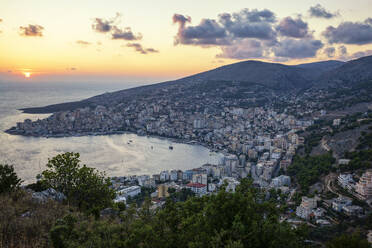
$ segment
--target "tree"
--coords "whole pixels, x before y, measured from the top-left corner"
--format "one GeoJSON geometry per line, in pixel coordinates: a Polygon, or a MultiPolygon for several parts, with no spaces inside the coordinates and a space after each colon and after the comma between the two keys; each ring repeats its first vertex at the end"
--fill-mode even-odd
{"type": "Polygon", "coordinates": [[[14,171],[14,167],[11,165],[4,164],[6,165],[4,165],[0,164],[0,194],[3,193],[8,193],[13,191],[19,187],[21,183],[21,179],[19,179],[17,175],[14,171]]]}
{"type": "Polygon", "coordinates": [[[41,182],[49,187],[53,188],[58,191],[64,193],[67,197],[68,202],[73,204],[84,210],[101,209],[112,205],[112,201],[115,196],[115,192],[110,188],[111,184],[110,180],[106,178],[104,173],[101,173],[96,170],[85,165],[80,165],[79,153],[72,153],[68,152],[56,156],[48,161],[47,165],[48,169],[42,172],[42,177],[41,182]]]}
{"type": "Polygon", "coordinates": [[[346,234],[344,234],[335,238],[329,242],[327,243],[326,247],[329,248],[342,248],[346,247],[351,248],[369,248],[371,247],[366,239],[365,239],[357,232],[354,233],[350,235],[346,234]]]}
{"type": "Polygon", "coordinates": [[[55,247],[113,247],[117,248],[134,247],[169,248],[175,247],[184,248],[204,247],[211,248],[223,247],[238,248],[246,247],[255,248],[263,247],[288,248],[304,247],[304,242],[306,235],[302,227],[295,229],[288,223],[279,221],[279,212],[273,203],[264,201],[264,194],[259,193],[259,189],[253,188],[250,180],[243,180],[242,185],[238,187],[234,194],[221,189],[217,194],[200,197],[191,197],[184,202],[176,202],[170,198],[167,198],[165,205],[154,212],[150,207],[150,201],[148,197],[140,209],[133,205],[120,214],[119,219],[101,219],[93,221],[84,216],[74,224],[72,228],[67,226],[66,222],[55,225],[53,236],[53,243],[55,247]],[[55,246],[62,241],[65,246],[55,246]]]}

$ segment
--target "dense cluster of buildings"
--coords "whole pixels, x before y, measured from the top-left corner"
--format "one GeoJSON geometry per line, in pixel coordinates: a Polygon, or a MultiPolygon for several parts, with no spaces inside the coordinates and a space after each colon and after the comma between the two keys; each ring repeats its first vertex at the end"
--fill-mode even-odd
{"type": "MultiPolygon", "coordinates": [[[[16,134],[48,137],[57,136],[67,136],[118,133],[128,131],[143,135],[154,135],[174,138],[182,142],[197,143],[205,146],[215,151],[222,152],[225,156],[222,163],[213,165],[205,165],[193,170],[179,171],[175,170],[162,172],[155,175],[145,175],[136,177],[136,185],[143,187],[156,187],[159,183],[170,182],[179,182],[178,184],[189,188],[199,195],[215,191],[218,187],[219,180],[226,178],[237,181],[243,178],[251,177],[256,185],[265,188],[281,188],[290,186],[290,178],[286,176],[277,177],[281,168],[284,172],[290,164],[298,146],[304,143],[304,139],[295,133],[313,124],[313,120],[298,120],[292,115],[277,112],[268,105],[264,107],[242,107],[242,100],[223,97],[227,93],[236,92],[236,89],[225,88],[221,90],[217,88],[210,91],[189,94],[180,88],[170,88],[160,89],[153,93],[126,100],[114,105],[100,105],[93,107],[78,108],[74,110],[54,113],[46,119],[34,121],[26,120],[9,131],[16,134]]],[[[129,195],[123,191],[120,195],[129,195]]]]}
{"type": "MultiPolygon", "coordinates": [[[[116,201],[125,201],[128,196],[133,197],[141,193],[141,187],[150,188],[155,188],[154,197],[163,198],[169,196],[168,189],[173,188],[176,192],[185,189],[189,189],[198,196],[216,193],[223,185],[226,191],[231,192],[235,192],[237,186],[239,185],[242,178],[252,177],[252,168],[255,168],[255,165],[250,166],[251,163],[244,160],[239,160],[238,156],[230,154],[225,156],[220,165],[205,164],[198,168],[184,171],[180,170],[162,171],[158,174],[151,175],[146,175],[122,177],[116,177],[112,178],[113,186],[116,190],[118,196],[116,201]]],[[[284,192],[288,192],[291,181],[290,177],[285,175],[281,175],[276,177],[253,181],[257,187],[263,187],[267,189],[280,189],[284,192]]],[[[275,165],[279,168],[280,164],[275,165]]]]}
{"type": "MultiPolygon", "coordinates": [[[[326,112],[323,108],[326,104],[326,93],[321,91],[306,92],[300,98],[294,94],[278,97],[272,91],[264,92],[246,88],[242,91],[238,86],[238,81],[217,87],[217,83],[209,84],[180,84],[154,88],[150,91],[140,91],[132,96],[128,94],[112,100],[108,97],[100,102],[89,106],[55,113],[45,119],[36,121],[26,120],[9,130],[10,133],[31,136],[53,137],[109,134],[131,132],[140,135],[152,135],[173,138],[180,142],[200,144],[213,150],[224,154],[223,160],[218,164],[206,164],[194,169],[184,171],[180,170],[162,171],[158,174],[120,177],[112,178],[113,186],[117,193],[116,202],[127,202],[128,198],[134,198],[142,194],[145,187],[155,190],[151,195],[155,206],[161,206],[165,198],[170,196],[170,192],[181,192],[184,188],[199,196],[215,193],[223,187],[227,192],[235,192],[242,178],[253,178],[254,186],[264,188],[268,194],[272,188],[286,195],[285,201],[290,202],[296,190],[291,187],[291,178],[281,173],[290,165],[298,147],[304,143],[304,138],[299,136],[297,131],[303,130],[314,124],[313,120],[320,116],[325,116],[326,112]]],[[[302,203],[290,214],[303,220],[310,221],[320,225],[329,225],[333,221],[327,214],[328,210],[352,216],[362,215],[365,209],[353,204],[352,200],[341,195],[325,203],[320,197],[302,197],[302,203]]],[[[356,183],[352,174],[340,174],[337,179],[340,186],[364,199],[372,198],[372,171],[367,171],[356,183]]],[[[337,127],[341,125],[341,119],[333,119],[332,126],[337,127]]],[[[348,164],[349,160],[339,158],[339,164],[348,164]]]]}
{"type": "Polygon", "coordinates": [[[372,198],[372,170],[368,170],[363,173],[358,182],[355,182],[354,177],[356,175],[350,174],[340,174],[338,177],[338,184],[343,188],[356,196],[360,199],[365,200],[372,198]]]}

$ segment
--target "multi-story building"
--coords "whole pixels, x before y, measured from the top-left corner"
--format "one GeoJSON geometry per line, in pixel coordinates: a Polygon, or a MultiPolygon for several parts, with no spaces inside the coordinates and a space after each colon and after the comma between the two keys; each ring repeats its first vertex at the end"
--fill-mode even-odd
{"type": "Polygon", "coordinates": [[[145,182],[149,179],[149,176],[147,175],[142,175],[137,177],[138,183],[140,186],[144,186],[145,182]]]}
{"type": "Polygon", "coordinates": [[[372,170],[367,170],[362,176],[359,181],[356,185],[356,192],[360,194],[362,196],[366,198],[372,197],[372,170]]]}
{"type": "Polygon", "coordinates": [[[207,174],[194,174],[192,177],[192,182],[194,183],[207,184],[207,174]]]}
{"type": "Polygon", "coordinates": [[[332,208],[336,211],[341,212],[343,208],[343,207],[347,206],[351,206],[352,205],[352,201],[351,199],[346,197],[341,197],[341,196],[337,198],[335,198],[332,202],[332,208]]]}
{"type": "Polygon", "coordinates": [[[162,171],[160,174],[160,181],[164,182],[169,180],[170,178],[169,172],[167,171],[162,171]]]}
{"type": "Polygon", "coordinates": [[[118,201],[119,198],[124,200],[124,201],[129,197],[134,197],[141,193],[141,187],[139,186],[130,186],[132,187],[128,187],[121,190],[117,191],[117,196],[116,200],[118,201]]]}
{"type": "Polygon", "coordinates": [[[187,170],[183,173],[183,177],[182,179],[186,181],[191,181],[192,179],[192,177],[194,173],[192,170],[187,170]]]}
{"type": "Polygon", "coordinates": [[[186,188],[188,188],[193,191],[196,195],[201,196],[206,194],[207,192],[207,185],[198,183],[190,183],[186,185],[186,188]]]}
{"type": "Polygon", "coordinates": [[[344,213],[351,216],[356,215],[363,214],[363,208],[359,206],[355,205],[352,205],[348,206],[344,206],[342,209],[344,213]]]}
{"type": "Polygon", "coordinates": [[[169,196],[168,190],[169,186],[165,184],[162,184],[158,185],[157,192],[158,190],[158,198],[164,198],[169,196]]]}
{"type": "Polygon", "coordinates": [[[290,186],[291,182],[291,180],[289,176],[282,175],[272,179],[271,186],[275,187],[290,186]]]}
{"type": "Polygon", "coordinates": [[[178,177],[178,173],[177,170],[171,170],[170,175],[170,181],[177,181],[178,177]]]}
{"type": "Polygon", "coordinates": [[[350,174],[340,174],[338,177],[338,181],[339,185],[345,189],[350,189],[348,190],[352,189],[353,185],[354,185],[354,181],[352,175],[350,174]]]}
{"type": "Polygon", "coordinates": [[[309,219],[313,211],[313,209],[317,207],[317,202],[316,198],[309,198],[305,196],[301,198],[303,199],[302,200],[301,205],[296,208],[296,215],[301,218],[305,219],[309,219]]]}

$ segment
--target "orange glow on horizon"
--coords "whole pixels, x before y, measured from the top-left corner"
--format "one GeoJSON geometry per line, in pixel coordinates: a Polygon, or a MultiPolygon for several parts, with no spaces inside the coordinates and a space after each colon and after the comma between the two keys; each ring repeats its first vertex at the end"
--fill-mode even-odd
{"type": "Polygon", "coordinates": [[[23,72],[25,78],[30,78],[31,76],[31,72],[23,72]]]}

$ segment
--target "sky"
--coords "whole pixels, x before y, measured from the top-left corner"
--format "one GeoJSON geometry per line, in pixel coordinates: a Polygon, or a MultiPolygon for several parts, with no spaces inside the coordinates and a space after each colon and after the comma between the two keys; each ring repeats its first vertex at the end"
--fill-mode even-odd
{"type": "Polygon", "coordinates": [[[196,1],[162,0],[157,1],[147,0],[66,0],[62,1],[42,0],[1,0],[0,5],[0,81],[36,81],[103,82],[107,81],[140,82],[157,82],[179,78],[228,64],[250,59],[289,64],[295,64],[334,59],[345,61],[372,54],[372,15],[370,11],[371,0],[209,0],[196,1]]]}

